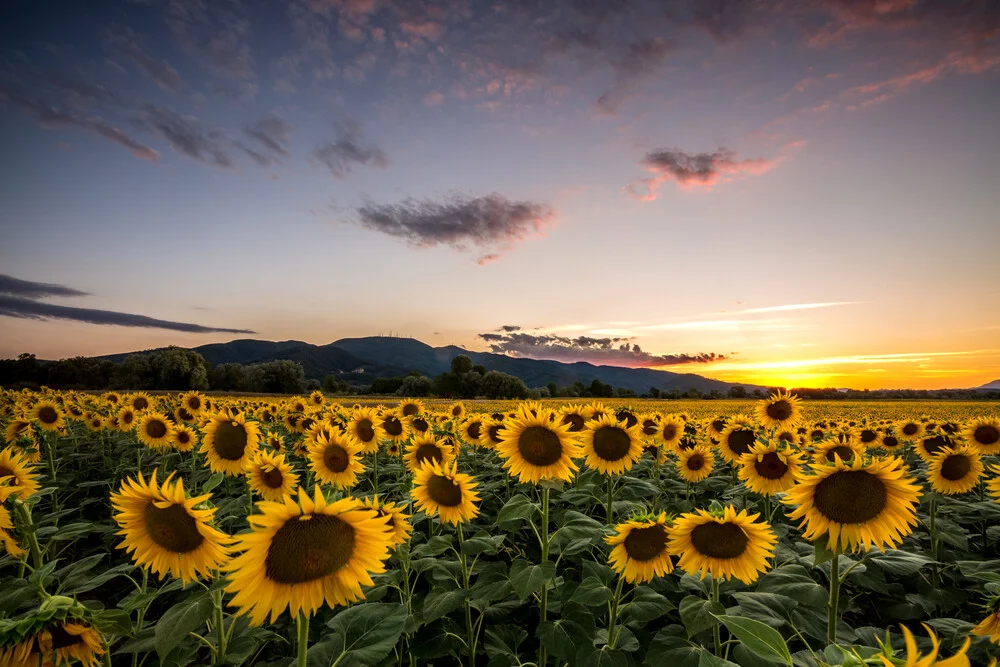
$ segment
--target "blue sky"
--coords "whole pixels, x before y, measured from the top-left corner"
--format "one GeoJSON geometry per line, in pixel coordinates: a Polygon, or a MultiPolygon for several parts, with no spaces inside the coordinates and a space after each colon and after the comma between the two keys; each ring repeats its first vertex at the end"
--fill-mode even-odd
{"type": "Polygon", "coordinates": [[[803,3],[590,1],[457,3],[432,0],[299,0],[287,3],[186,0],[80,3],[13,0],[0,8],[0,161],[0,273],[25,282],[64,286],[86,294],[40,293],[13,282],[0,297],[0,355],[31,351],[45,358],[108,353],[171,344],[195,345],[245,336],[326,343],[341,337],[391,332],[517,355],[660,367],[734,380],[806,386],[974,386],[1000,377],[1000,270],[996,261],[1000,80],[999,12],[991,2],[809,0],[803,3]],[[189,328],[81,313],[66,308],[98,310],[226,331],[191,332],[189,328]]]}

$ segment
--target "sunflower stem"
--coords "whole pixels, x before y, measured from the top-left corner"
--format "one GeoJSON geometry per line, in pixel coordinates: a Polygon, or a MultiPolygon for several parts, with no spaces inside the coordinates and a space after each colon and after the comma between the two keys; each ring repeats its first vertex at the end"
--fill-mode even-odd
{"type": "MultiPolygon", "coordinates": [[[[717,619],[713,621],[713,635],[715,654],[718,657],[722,657],[723,651],[723,646],[721,640],[721,624],[717,619]]],[[[717,603],[720,601],[720,578],[712,575],[712,584],[711,601],[717,603]]]]}
{"type": "Polygon", "coordinates": [[[379,451],[377,448],[373,455],[373,491],[376,498],[378,494],[379,484],[379,473],[378,469],[379,451]]]}
{"type": "Polygon", "coordinates": [[[296,618],[297,634],[297,667],[306,667],[307,661],[306,662],[307,655],[310,617],[306,615],[301,610],[296,618]]]}
{"type": "Polygon", "coordinates": [[[624,577],[619,575],[617,584],[613,598],[609,617],[607,647],[614,650],[617,639],[616,626],[620,600],[624,581],[624,577]]]}
{"type": "MultiPolygon", "coordinates": [[[[139,607],[137,614],[137,618],[135,634],[136,636],[142,631],[145,613],[149,603],[147,603],[139,607]]],[[[147,567],[143,567],[142,572],[142,583],[139,592],[141,597],[145,595],[147,588],[149,571],[147,567]]],[[[136,667],[138,659],[138,652],[132,653],[132,667],[136,667]]]]}
{"type": "Polygon", "coordinates": [[[933,490],[930,494],[929,505],[929,528],[931,544],[931,554],[933,559],[931,572],[933,589],[937,589],[939,584],[938,557],[938,538],[936,528],[937,511],[938,511],[937,495],[933,490]]]}
{"type": "Polygon", "coordinates": [[[30,506],[20,500],[15,500],[16,512],[20,517],[26,531],[32,562],[32,567],[36,570],[41,567],[43,563],[42,552],[37,537],[36,528],[33,522],[30,506]]]}
{"type": "Polygon", "coordinates": [[[839,598],[841,582],[839,564],[839,551],[834,551],[830,564],[829,590],[828,611],[828,644],[836,644],[837,640],[837,628],[839,620],[839,598]]]}
{"type": "Polygon", "coordinates": [[[605,507],[606,509],[607,524],[613,525],[613,511],[614,485],[613,478],[609,475],[607,478],[607,499],[605,507]]]}
{"type": "Polygon", "coordinates": [[[476,661],[476,635],[472,621],[471,610],[471,603],[469,598],[470,590],[470,570],[464,548],[464,532],[461,522],[458,526],[459,550],[459,558],[462,570],[463,582],[463,587],[466,593],[464,601],[464,607],[467,631],[467,645],[469,656],[469,665],[475,665],[476,661]]]}
{"type": "Polygon", "coordinates": [[[46,457],[48,472],[53,489],[52,494],[52,504],[54,513],[59,512],[60,508],[58,500],[57,471],[55,461],[55,456],[53,438],[42,436],[44,446],[46,453],[46,457]]]}
{"type": "MultiPolygon", "coordinates": [[[[549,486],[543,486],[541,492],[541,510],[542,516],[540,536],[541,556],[541,565],[547,563],[549,555],[549,536],[548,532],[549,514],[549,486]]],[[[547,607],[548,579],[543,581],[540,595],[539,616],[539,624],[545,623],[547,619],[547,607]]],[[[538,658],[538,667],[545,667],[547,660],[547,652],[545,646],[540,644],[538,658]]]]}

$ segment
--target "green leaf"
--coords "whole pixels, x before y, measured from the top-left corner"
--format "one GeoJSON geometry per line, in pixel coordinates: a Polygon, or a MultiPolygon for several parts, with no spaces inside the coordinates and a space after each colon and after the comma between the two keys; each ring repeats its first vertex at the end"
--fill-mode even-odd
{"type": "Polygon", "coordinates": [[[469,556],[474,556],[482,554],[495,554],[506,537],[500,534],[499,536],[478,536],[469,538],[464,541],[462,547],[463,553],[469,556]]]}
{"type": "Polygon", "coordinates": [[[817,538],[814,544],[814,556],[813,563],[815,567],[832,560],[834,553],[827,548],[828,536],[825,534],[817,538]]]}
{"type": "Polygon", "coordinates": [[[777,567],[759,580],[757,591],[774,593],[788,597],[807,607],[826,608],[828,594],[825,588],[812,579],[805,567],[793,564],[777,567]]]}
{"type": "Polygon", "coordinates": [[[605,604],[611,599],[612,591],[599,580],[595,577],[588,577],[583,580],[580,585],[574,592],[570,598],[570,602],[574,602],[586,606],[600,606],[605,604]]]}
{"type": "Polygon", "coordinates": [[[407,618],[407,611],[405,605],[385,603],[365,603],[342,610],[326,624],[333,630],[333,636],[311,647],[309,653],[319,658],[325,653],[333,658],[328,665],[339,659],[339,666],[377,664],[393,649],[403,631],[407,618]]]}
{"type": "Polygon", "coordinates": [[[696,596],[687,596],[680,602],[679,609],[681,619],[690,638],[699,633],[712,628],[715,622],[712,615],[724,614],[725,609],[721,603],[700,598],[696,596]]]}
{"type": "Polygon", "coordinates": [[[224,479],[224,473],[215,473],[210,476],[201,489],[202,494],[208,493],[217,487],[224,479]]]}
{"type": "Polygon", "coordinates": [[[523,559],[518,559],[511,564],[509,578],[515,592],[521,600],[526,600],[533,594],[541,590],[543,584],[555,575],[555,565],[551,562],[536,565],[532,565],[523,559]]]}
{"type": "Polygon", "coordinates": [[[556,621],[549,621],[539,624],[536,635],[541,643],[552,655],[572,664],[575,660],[581,642],[588,642],[592,645],[593,641],[586,637],[586,632],[583,627],[572,621],[564,619],[560,619],[556,621]]]}
{"type": "Polygon", "coordinates": [[[211,617],[214,609],[213,601],[206,593],[202,592],[168,609],[156,624],[154,632],[154,646],[158,656],[162,660],[179,644],[188,638],[190,632],[195,631],[211,617]]]}
{"type": "Polygon", "coordinates": [[[440,588],[435,588],[426,597],[423,607],[423,616],[424,623],[430,623],[437,619],[442,617],[463,606],[465,599],[466,593],[463,589],[451,590],[444,590],[440,588]]]}
{"type": "Polygon", "coordinates": [[[516,494],[501,508],[497,516],[496,524],[500,524],[507,530],[511,530],[517,528],[523,521],[532,519],[535,515],[540,516],[541,514],[539,506],[531,501],[528,497],[522,494],[516,494]]]}
{"type": "Polygon", "coordinates": [[[777,628],[781,627],[787,623],[792,611],[799,604],[787,596],[764,592],[736,592],[732,596],[738,601],[741,615],[767,624],[772,627],[777,628]]]}
{"type": "Polygon", "coordinates": [[[130,635],[133,631],[133,627],[130,614],[122,610],[114,609],[108,609],[93,612],[93,625],[102,633],[108,635],[120,635],[125,636],[130,635]]]}
{"type": "Polygon", "coordinates": [[[914,575],[934,560],[921,554],[896,550],[890,550],[883,554],[869,556],[869,560],[888,573],[898,575],[914,575]]]}
{"type": "Polygon", "coordinates": [[[412,557],[417,558],[434,557],[442,554],[452,546],[453,540],[452,535],[439,535],[429,539],[426,543],[420,545],[414,548],[412,552],[412,557]]]}
{"type": "Polygon", "coordinates": [[[792,662],[791,654],[784,640],[779,632],[773,628],[763,623],[749,618],[715,614],[716,618],[723,623],[730,632],[737,637],[748,650],[762,658],[778,662],[791,666],[792,662]]]}
{"type": "Polygon", "coordinates": [[[656,592],[647,586],[638,586],[635,590],[631,599],[623,608],[622,615],[622,622],[626,624],[636,623],[641,625],[661,617],[676,608],[674,604],[664,596],[656,592]]]}

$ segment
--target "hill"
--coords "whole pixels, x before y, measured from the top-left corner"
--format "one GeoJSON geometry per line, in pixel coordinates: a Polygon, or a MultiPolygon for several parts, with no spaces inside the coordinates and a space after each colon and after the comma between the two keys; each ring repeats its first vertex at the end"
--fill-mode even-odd
{"type": "Polygon", "coordinates": [[[975,389],[980,390],[1000,390],[1000,379],[996,380],[975,388],[975,389]]]}
{"type": "MultiPolygon", "coordinates": [[[[588,385],[594,380],[642,393],[653,387],[666,391],[676,389],[683,392],[693,388],[705,393],[717,390],[726,393],[734,384],[687,373],[678,373],[642,368],[599,366],[584,362],[568,363],[512,357],[490,353],[469,351],[457,346],[433,347],[412,338],[381,337],[344,338],[327,345],[318,346],[300,341],[271,341],[243,339],[191,348],[204,357],[209,364],[234,363],[250,364],[285,359],[301,363],[308,378],[321,379],[329,374],[359,380],[408,374],[412,370],[431,377],[449,370],[452,358],[463,353],[488,370],[495,370],[519,377],[530,387],[538,387],[553,382],[562,387],[580,382],[588,385]]],[[[114,361],[121,361],[129,354],[117,354],[104,357],[114,361]]],[[[749,390],[763,387],[740,385],[749,390]]]]}

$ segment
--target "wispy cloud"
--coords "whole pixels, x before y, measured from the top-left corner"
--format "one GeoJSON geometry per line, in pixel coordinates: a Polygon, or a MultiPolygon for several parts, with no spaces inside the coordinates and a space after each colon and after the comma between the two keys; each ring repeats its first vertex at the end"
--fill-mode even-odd
{"type": "Polygon", "coordinates": [[[88,293],[62,285],[21,280],[5,274],[0,274],[0,294],[7,294],[32,299],[51,297],[71,297],[88,296],[88,293]]]}
{"type": "Polygon", "coordinates": [[[650,151],[639,163],[654,176],[638,179],[627,186],[624,191],[643,202],[655,201],[659,188],[665,183],[673,181],[682,191],[700,188],[708,190],[721,182],[729,181],[743,176],[764,174],[773,169],[784,160],[784,156],[769,158],[740,158],[736,152],[722,147],[711,153],[690,153],[675,148],[650,151]]]}
{"type": "Polygon", "coordinates": [[[332,142],[328,142],[315,150],[313,154],[318,161],[327,167],[333,176],[339,179],[345,178],[358,166],[367,166],[384,168],[389,165],[388,157],[380,147],[365,140],[361,126],[354,122],[344,122],[336,126],[336,139],[332,142]]]}
{"type": "Polygon", "coordinates": [[[749,362],[724,362],[712,367],[713,372],[720,371],[785,370],[818,368],[830,366],[857,365],[876,366],[888,364],[916,364],[930,361],[936,358],[974,356],[996,353],[1000,350],[993,349],[946,352],[923,352],[837,356],[801,359],[749,362]]]}

